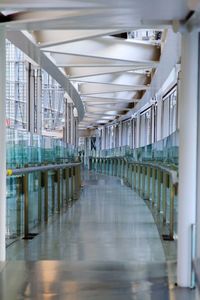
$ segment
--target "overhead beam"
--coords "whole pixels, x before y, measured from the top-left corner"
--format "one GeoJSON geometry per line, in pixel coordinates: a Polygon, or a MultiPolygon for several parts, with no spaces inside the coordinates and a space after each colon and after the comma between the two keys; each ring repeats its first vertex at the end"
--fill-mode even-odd
{"type": "Polygon", "coordinates": [[[110,117],[121,116],[121,114],[118,114],[116,111],[116,114],[112,114],[102,113],[93,113],[95,112],[89,113],[87,112],[85,115],[86,117],[91,115],[92,116],[105,116],[110,117]]]}
{"type": "Polygon", "coordinates": [[[107,74],[111,74],[123,72],[132,71],[151,69],[153,67],[155,67],[155,65],[153,66],[149,64],[138,64],[128,63],[130,64],[113,63],[109,67],[108,62],[107,64],[101,65],[83,65],[68,67],[64,68],[66,75],[71,79],[79,79],[85,77],[101,75],[107,74]]]}
{"type": "Polygon", "coordinates": [[[138,94],[138,92],[136,91],[121,91],[119,92],[115,91],[117,92],[102,93],[90,95],[81,95],[82,100],[85,97],[90,98],[90,97],[94,98],[111,99],[125,99],[129,100],[134,98],[139,99],[141,98],[137,96],[138,94]]]}
{"type": "Polygon", "coordinates": [[[125,72],[127,73],[119,73],[111,74],[86,77],[78,79],[70,79],[71,81],[83,83],[92,83],[97,84],[95,83],[107,84],[124,85],[128,86],[129,85],[131,86],[144,84],[145,85],[150,83],[150,77],[149,77],[145,74],[137,74],[131,73],[125,72]]]}
{"type": "Polygon", "coordinates": [[[103,98],[87,97],[82,97],[82,101],[85,103],[92,103],[96,104],[101,103],[103,104],[108,103],[136,103],[140,100],[138,99],[134,99],[136,98],[130,99],[124,99],[112,98],[114,99],[110,98],[111,99],[103,98]]]}
{"type": "Polygon", "coordinates": [[[123,101],[127,102],[129,101],[131,102],[140,100],[141,99],[135,96],[135,97],[126,98],[110,97],[106,98],[108,97],[103,97],[103,94],[101,98],[101,96],[96,97],[94,96],[81,96],[81,98],[84,102],[85,100],[90,102],[91,101],[106,101],[104,102],[112,100],[118,102],[118,101],[121,102],[125,102],[123,101]]]}
{"type": "Polygon", "coordinates": [[[128,91],[138,91],[145,90],[149,89],[149,87],[145,85],[136,85],[132,86],[126,85],[105,84],[95,83],[96,84],[90,83],[83,83],[79,85],[79,89],[80,95],[90,95],[97,94],[110,93],[128,91]]]}
{"type": "Polygon", "coordinates": [[[121,32],[120,30],[106,29],[108,30],[88,30],[80,29],[78,30],[47,30],[33,31],[32,34],[36,42],[40,48],[44,48],[48,50],[48,47],[53,46],[64,44],[71,42],[75,42],[84,40],[90,38],[99,37],[101,36],[115,34],[121,32]]]}
{"type": "Polygon", "coordinates": [[[110,66],[110,67],[114,66],[129,67],[129,68],[134,66],[137,67],[141,67],[154,66],[158,63],[157,62],[151,61],[146,62],[134,61],[130,60],[127,58],[123,57],[123,59],[119,58],[120,59],[115,59],[111,57],[96,57],[85,55],[82,53],[78,54],[74,53],[69,53],[61,52],[65,50],[65,44],[63,44],[61,48],[59,45],[60,51],[55,50],[59,47],[51,47],[42,49],[43,51],[51,54],[51,55],[55,60],[58,67],[68,67],[72,66],[77,67],[98,67],[96,66],[103,67],[110,66]],[[55,51],[50,50],[53,48],[54,50],[55,51]]]}
{"type": "MultiPolygon", "coordinates": [[[[98,111],[109,111],[114,109],[115,110],[127,110],[127,111],[131,110],[131,108],[123,107],[123,105],[119,107],[115,105],[116,106],[109,107],[105,105],[106,106],[104,106],[100,108],[98,108],[98,111]]],[[[88,109],[92,108],[96,108],[96,106],[94,105],[89,105],[88,104],[87,109],[90,108],[88,109]]],[[[93,111],[88,111],[91,112],[93,111]]]]}
{"type": "Polygon", "coordinates": [[[60,45],[48,48],[48,52],[63,53],[77,55],[81,55],[87,57],[101,58],[113,60],[119,60],[126,61],[126,60],[137,63],[138,62],[150,63],[151,62],[158,62],[160,57],[160,48],[156,46],[148,44],[142,44],[134,41],[122,40],[117,38],[111,37],[98,37],[100,38],[89,39],[86,41],[82,41],[71,43],[65,44],[61,46],[60,45]]]}
{"type": "Polygon", "coordinates": [[[125,101],[122,102],[118,101],[111,101],[113,102],[108,101],[100,103],[90,102],[85,102],[87,106],[93,105],[96,106],[105,106],[107,103],[107,105],[112,104],[112,105],[119,104],[135,103],[138,103],[138,99],[137,101],[127,101],[129,102],[125,101]]]}

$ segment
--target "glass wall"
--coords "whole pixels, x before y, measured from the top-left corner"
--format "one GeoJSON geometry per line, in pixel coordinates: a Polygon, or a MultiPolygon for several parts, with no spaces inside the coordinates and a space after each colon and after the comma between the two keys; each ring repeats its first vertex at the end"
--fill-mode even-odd
{"type": "Polygon", "coordinates": [[[163,98],[162,115],[162,136],[165,137],[166,137],[175,131],[176,131],[177,123],[176,117],[177,115],[177,107],[176,103],[177,99],[177,89],[175,88],[163,98]]]}
{"type": "Polygon", "coordinates": [[[27,69],[26,71],[27,64],[23,52],[17,48],[6,39],[6,125],[13,128],[26,129],[27,127],[27,69]]]}
{"type": "Polygon", "coordinates": [[[43,71],[42,74],[42,119],[43,129],[47,130],[48,131],[54,130],[58,130],[62,129],[63,125],[64,111],[64,91],[61,87],[47,72],[43,71]]]}
{"type": "Polygon", "coordinates": [[[58,83],[46,72],[36,65],[32,65],[28,60],[24,53],[7,40],[6,43],[6,125],[11,128],[29,130],[28,122],[29,123],[30,114],[34,114],[34,132],[38,131],[36,130],[37,118],[41,118],[42,130],[49,131],[59,131],[63,130],[64,122],[64,91],[58,83]],[[34,111],[30,113],[29,100],[30,96],[27,90],[32,90],[31,94],[34,100],[34,111]],[[41,84],[41,87],[37,86],[41,84]]]}

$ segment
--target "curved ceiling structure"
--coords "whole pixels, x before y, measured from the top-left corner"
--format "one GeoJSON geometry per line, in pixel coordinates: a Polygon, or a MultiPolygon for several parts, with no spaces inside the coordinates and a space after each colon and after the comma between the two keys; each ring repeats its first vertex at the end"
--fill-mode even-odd
{"type": "Polygon", "coordinates": [[[0,4],[1,15],[0,22],[6,24],[7,30],[24,30],[28,31],[31,42],[50,59],[79,93],[85,108],[85,116],[79,124],[80,128],[91,128],[112,122],[135,107],[147,90],[151,89],[151,82],[162,53],[162,43],[165,37],[162,33],[165,28],[171,25],[173,20],[185,20],[189,11],[186,0],[169,1],[159,0],[126,0],[117,2],[113,0],[91,1],[81,0],[75,1],[37,1],[23,0],[19,2],[15,0],[6,1],[2,0],[0,4]]]}

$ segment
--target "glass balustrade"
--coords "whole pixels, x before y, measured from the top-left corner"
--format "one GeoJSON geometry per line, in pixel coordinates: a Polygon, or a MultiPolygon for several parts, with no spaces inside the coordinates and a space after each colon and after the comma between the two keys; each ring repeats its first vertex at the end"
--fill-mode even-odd
{"type": "MultiPolygon", "coordinates": [[[[77,192],[80,188],[80,165],[53,170],[45,171],[36,171],[26,174],[7,176],[7,227],[7,246],[16,239],[25,235],[25,228],[28,228],[29,236],[34,232],[38,232],[38,226],[45,223],[54,213],[58,213],[63,208],[70,204],[72,200],[77,197],[77,192]]],[[[49,137],[32,134],[22,131],[7,128],[7,169],[18,169],[26,167],[34,167],[52,164],[72,163],[77,161],[78,152],[76,148],[70,145],[66,145],[60,140],[49,137]]]]}
{"type": "Polygon", "coordinates": [[[158,223],[158,227],[164,239],[168,239],[173,240],[177,233],[177,209],[178,177],[178,163],[179,141],[179,136],[178,132],[174,132],[173,134],[164,139],[149,145],[135,149],[125,146],[113,149],[108,149],[97,151],[92,151],[90,154],[90,169],[99,172],[109,175],[119,176],[143,198],[146,200],[155,217],[155,221],[158,223]]]}
{"type": "Polygon", "coordinates": [[[178,130],[168,137],[153,144],[145,145],[147,146],[132,149],[128,146],[124,146],[116,148],[93,151],[90,152],[90,156],[99,158],[104,157],[104,158],[113,157],[125,157],[135,161],[150,161],[159,162],[176,167],[178,164],[179,137],[178,130]]]}
{"type": "Polygon", "coordinates": [[[78,150],[72,145],[67,145],[60,140],[50,137],[42,136],[23,131],[16,130],[7,128],[7,168],[18,168],[23,167],[29,165],[29,166],[34,165],[52,163],[52,162],[59,163],[69,161],[73,161],[78,154],[78,150]]]}

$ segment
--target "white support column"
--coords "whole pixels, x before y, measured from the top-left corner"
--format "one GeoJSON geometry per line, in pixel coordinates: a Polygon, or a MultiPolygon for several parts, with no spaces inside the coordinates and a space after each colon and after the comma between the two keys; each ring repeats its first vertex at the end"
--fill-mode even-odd
{"type": "Polygon", "coordinates": [[[74,114],[74,105],[73,108],[73,134],[72,139],[73,143],[71,144],[75,145],[76,143],[75,139],[76,137],[76,132],[75,134],[76,128],[76,122],[74,114]]]}
{"type": "Polygon", "coordinates": [[[136,130],[135,129],[135,116],[132,121],[132,147],[135,148],[136,148],[136,147],[135,140],[136,142],[135,134],[136,130]]]}
{"type": "Polygon", "coordinates": [[[103,133],[103,129],[102,127],[100,132],[101,142],[101,150],[103,150],[103,145],[104,141],[103,138],[104,140],[103,133]]]}
{"type": "Polygon", "coordinates": [[[136,124],[136,148],[140,147],[140,114],[137,115],[136,124]]]}
{"type": "Polygon", "coordinates": [[[151,110],[151,139],[150,143],[154,143],[155,141],[155,121],[154,123],[155,119],[155,114],[154,105],[152,105],[151,110]]]}
{"type": "Polygon", "coordinates": [[[106,149],[109,149],[109,127],[106,127],[106,149]]]}
{"type": "Polygon", "coordinates": [[[69,124],[69,104],[67,99],[66,98],[67,103],[66,101],[66,142],[69,144],[70,143],[69,138],[69,129],[70,125],[69,124]]]}
{"type": "Polygon", "coordinates": [[[42,131],[42,76],[41,69],[38,69],[37,72],[37,113],[36,130],[37,134],[41,135],[42,131]]]}
{"type": "Polygon", "coordinates": [[[29,82],[28,86],[29,104],[29,121],[28,119],[29,125],[29,131],[32,133],[36,132],[35,131],[35,72],[34,68],[33,70],[31,64],[29,64],[29,82]]]}
{"type": "Polygon", "coordinates": [[[178,285],[182,287],[189,287],[191,279],[191,225],[195,223],[196,205],[196,180],[197,140],[197,109],[198,87],[198,70],[199,66],[198,61],[198,32],[192,32],[182,34],[182,47],[181,84],[180,107],[179,105],[180,113],[180,139],[179,162],[179,189],[178,212],[178,260],[177,275],[178,285]]]}
{"type": "Polygon", "coordinates": [[[74,117],[74,144],[77,148],[78,144],[78,113],[76,108],[75,106],[73,111],[74,117]]]}
{"type": "Polygon", "coordinates": [[[63,134],[63,140],[66,144],[67,142],[67,99],[65,98],[65,94],[64,97],[64,119],[63,134]]]}
{"type": "Polygon", "coordinates": [[[3,26],[0,26],[0,71],[1,69],[0,76],[0,139],[1,143],[0,152],[0,204],[0,261],[6,261],[6,247],[5,243],[6,229],[6,124],[6,107],[5,84],[6,63],[5,46],[5,30],[3,26]]]}
{"type": "Polygon", "coordinates": [[[176,107],[176,129],[177,131],[180,127],[180,107],[179,103],[180,105],[180,99],[181,87],[180,74],[180,70],[178,74],[177,87],[177,92],[176,107]]]}
{"type": "Polygon", "coordinates": [[[130,122],[130,148],[133,148],[133,119],[131,119],[130,122]]]}
{"type": "Polygon", "coordinates": [[[122,122],[120,122],[119,125],[119,132],[118,130],[119,134],[119,147],[123,146],[122,145],[122,122]]]}
{"type": "Polygon", "coordinates": [[[77,139],[76,130],[77,124],[76,126],[77,122],[76,124],[76,119],[74,116],[74,145],[77,146],[77,139]]]}
{"type": "Polygon", "coordinates": [[[109,127],[107,128],[108,132],[107,145],[108,143],[107,148],[110,149],[111,139],[111,130],[110,129],[112,128],[109,127]]]}
{"type": "Polygon", "coordinates": [[[108,127],[105,127],[105,149],[108,149],[108,141],[109,135],[108,137],[109,134],[108,127]]]}
{"type": "Polygon", "coordinates": [[[116,129],[117,129],[115,124],[114,126],[113,124],[113,148],[116,148],[116,129]]]}
{"type": "Polygon", "coordinates": [[[160,97],[158,98],[157,109],[157,125],[156,123],[157,129],[157,141],[158,141],[162,139],[162,128],[163,130],[162,118],[163,102],[162,98],[160,97]]]}
{"type": "Polygon", "coordinates": [[[104,125],[103,130],[103,149],[106,149],[106,128],[104,125]]]}
{"type": "Polygon", "coordinates": [[[70,115],[71,127],[70,125],[71,130],[70,134],[71,140],[70,138],[70,143],[73,144],[73,139],[74,127],[74,123],[73,108],[73,104],[70,104],[70,115]]]}
{"type": "Polygon", "coordinates": [[[105,149],[107,149],[107,138],[108,132],[107,131],[107,127],[105,125],[104,129],[105,141],[105,149]]]}

